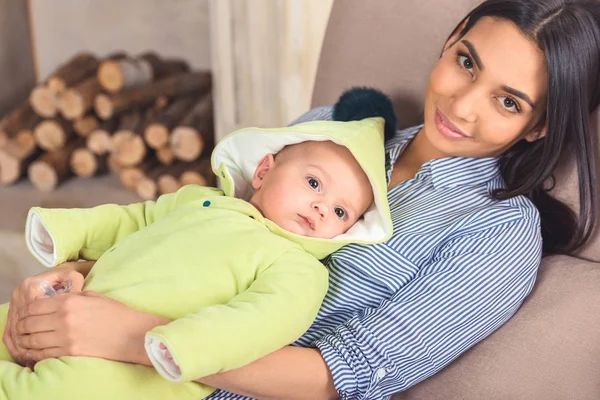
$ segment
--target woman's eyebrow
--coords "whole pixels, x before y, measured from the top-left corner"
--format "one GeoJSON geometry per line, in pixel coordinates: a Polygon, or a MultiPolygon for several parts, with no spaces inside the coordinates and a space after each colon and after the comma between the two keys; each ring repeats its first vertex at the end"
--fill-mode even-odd
{"type": "Polygon", "coordinates": [[[510,87],[506,86],[502,86],[501,89],[522,99],[528,103],[532,108],[536,108],[534,103],[528,95],[522,92],[510,87]]]}
{"type": "Polygon", "coordinates": [[[462,43],[467,47],[473,58],[477,66],[480,70],[483,70],[484,68],[483,64],[475,48],[471,42],[467,40],[461,40],[462,43]]]}
{"type": "MultiPolygon", "coordinates": [[[[482,61],[473,44],[469,41],[465,39],[461,41],[468,49],[472,56],[475,63],[480,70],[483,70],[484,68],[482,61]]],[[[533,108],[535,108],[535,104],[528,95],[520,91],[515,89],[508,86],[502,86],[501,89],[515,96],[520,98],[525,101],[533,108]]]]}

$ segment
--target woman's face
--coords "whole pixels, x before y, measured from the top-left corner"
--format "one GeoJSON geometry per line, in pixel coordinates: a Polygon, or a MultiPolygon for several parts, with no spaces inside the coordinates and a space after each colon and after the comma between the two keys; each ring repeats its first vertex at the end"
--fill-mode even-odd
{"type": "Polygon", "coordinates": [[[525,37],[513,23],[505,20],[486,17],[478,21],[470,31],[458,41],[458,33],[449,40],[440,59],[431,75],[425,102],[424,136],[429,143],[433,158],[444,157],[489,157],[498,156],[522,139],[533,141],[543,137],[546,129],[537,125],[546,107],[547,75],[544,55],[534,42],[525,37]]]}

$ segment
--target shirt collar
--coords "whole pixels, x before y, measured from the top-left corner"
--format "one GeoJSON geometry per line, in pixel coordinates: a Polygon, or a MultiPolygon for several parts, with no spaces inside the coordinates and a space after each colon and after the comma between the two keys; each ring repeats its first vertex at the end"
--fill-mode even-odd
{"type": "MultiPolygon", "coordinates": [[[[430,176],[433,186],[437,188],[446,187],[474,186],[489,182],[500,177],[498,158],[477,158],[455,157],[444,158],[431,160],[425,163],[416,174],[415,178],[426,178],[430,176]]],[[[422,124],[417,126],[397,131],[395,135],[386,144],[386,162],[387,182],[389,184],[394,163],[423,126],[422,124]]]]}

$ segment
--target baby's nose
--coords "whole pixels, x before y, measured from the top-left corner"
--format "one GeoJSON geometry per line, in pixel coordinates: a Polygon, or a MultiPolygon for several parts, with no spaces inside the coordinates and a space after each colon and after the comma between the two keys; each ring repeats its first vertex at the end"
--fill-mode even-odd
{"type": "Polygon", "coordinates": [[[319,203],[315,203],[313,206],[313,207],[318,214],[322,217],[320,218],[325,218],[327,215],[327,207],[324,205],[319,203]]]}

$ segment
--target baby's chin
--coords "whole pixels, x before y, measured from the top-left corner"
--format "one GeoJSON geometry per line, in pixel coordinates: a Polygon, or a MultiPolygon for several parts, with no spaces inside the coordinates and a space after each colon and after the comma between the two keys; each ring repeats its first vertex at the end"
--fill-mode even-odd
{"type": "Polygon", "coordinates": [[[322,232],[304,228],[303,226],[295,221],[287,221],[284,223],[278,223],[274,221],[277,225],[286,230],[297,235],[301,236],[314,238],[321,239],[332,239],[339,235],[340,235],[346,232],[333,232],[335,233],[327,232],[322,232]]]}

